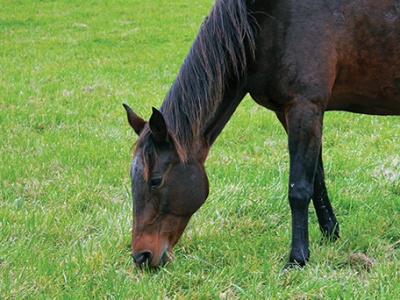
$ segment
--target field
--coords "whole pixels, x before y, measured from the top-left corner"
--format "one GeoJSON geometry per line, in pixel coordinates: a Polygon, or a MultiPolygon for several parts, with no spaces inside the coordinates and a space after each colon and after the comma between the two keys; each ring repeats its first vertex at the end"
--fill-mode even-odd
{"type": "Polygon", "coordinates": [[[175,77],[203,19],[212,5],[212,0],[160,1],[115,0],[71,1],[3,0],[0,6],[0,299],[400,299],[400,117],[379,117],[332,112],[326,114],[324,130],[324,157],[328,189],[341,227],[341,239],[335,243],[322,243],[315,214],[310,204],[310,234],[311,260],[305,269],[280,273],[290,247],[290,213],[287,197],[288,159],[286,135],[273,114],[246,98],[213,147],[206,165],[212,189],[208,200],[192,219],[176,248],[176,261],[156,271],[135,270],[130,254],[132,211],[129,171],[135,137],[127,122],[122,103],[126,103],[146,119],[150,116],[152,105],[158,108],[175,77]]]}

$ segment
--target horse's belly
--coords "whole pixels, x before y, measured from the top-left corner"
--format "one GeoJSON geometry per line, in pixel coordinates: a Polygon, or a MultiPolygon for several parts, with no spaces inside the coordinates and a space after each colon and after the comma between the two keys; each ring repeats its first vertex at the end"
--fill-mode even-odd
{"type": "Polygon", "coordinates": [[[363,83],[359,81],[355,81],[351,84],[344,85],[339,83],[335,85],[332,91],[332,94],[327,106],[327,110],[340,110],[364,114],[381,115],[400,115],[400,78],[387,80],[386,81],[378,80],[373,80],[363,83]]]}

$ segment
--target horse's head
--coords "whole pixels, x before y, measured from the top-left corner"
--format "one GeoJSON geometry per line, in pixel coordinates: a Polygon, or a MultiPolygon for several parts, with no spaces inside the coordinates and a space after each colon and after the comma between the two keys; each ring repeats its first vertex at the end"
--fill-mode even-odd
{"type": "Polygon", "coordinates": [[[132,238],[132,256],[138,268],[146,264],[150,267],[157,267],[173,259],[173,248],[179,239],[187,225],[191,216],[195,213],[208,197],[208,181],[204,166],[204,155],[190,157],[184,164],[179,157],[172,138],[169,133],[164,119],[161,113],[155,109],[148,123],[135,114],[128,106],[124,105],[128,115],[128,121],[139,137],[131,168],[132,190],[134,209],[134,214],[132,238]]]}

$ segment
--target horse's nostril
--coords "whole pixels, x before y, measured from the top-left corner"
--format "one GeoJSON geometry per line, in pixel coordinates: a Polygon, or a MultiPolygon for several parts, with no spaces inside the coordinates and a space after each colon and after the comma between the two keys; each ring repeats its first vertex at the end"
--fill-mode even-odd
{"type": "Polygon", "coordinates": [[[153,257],[153,255],[151,251],[145,250],[140,252],[139,252],[132,255],[133,258],[135,263],[139,266],[144,265],[142,264],[150,263],[153,257]]]}

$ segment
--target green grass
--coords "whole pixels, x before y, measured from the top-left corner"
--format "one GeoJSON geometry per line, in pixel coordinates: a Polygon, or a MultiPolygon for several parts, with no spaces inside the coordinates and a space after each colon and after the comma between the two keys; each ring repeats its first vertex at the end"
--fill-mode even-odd
{"type": "Polygon", "coordinates": [[[272,114],[246,98],[214,146],[206,163],[211,185],[211,194],[204,206],[196,213],[176,248],[176,261],[157,271],[146,272],[135,269],[130,257],[132,211],[129,172],[134,135],[127,123],[121,103],[126,102],[147,119],[153,106],[159,106],[213,1],[118,1],[27,1],[4,0],[0,5],[0,299],[81,299],[85,298],[146,299],[398,299],[400,294],[400,184],[400,123],[398,117],[377,117],[328,112],[325,122],[324,156],[328,187],[341,227],[342,238],[335,244],[321,244],[316,217],[310,206],[310,245],[312,253],[309,265],[302,270],[279,273],[288,255],[290,240],[290,213],[286,193],[288,173],[288,157],[285,134],[272,114]]]}

